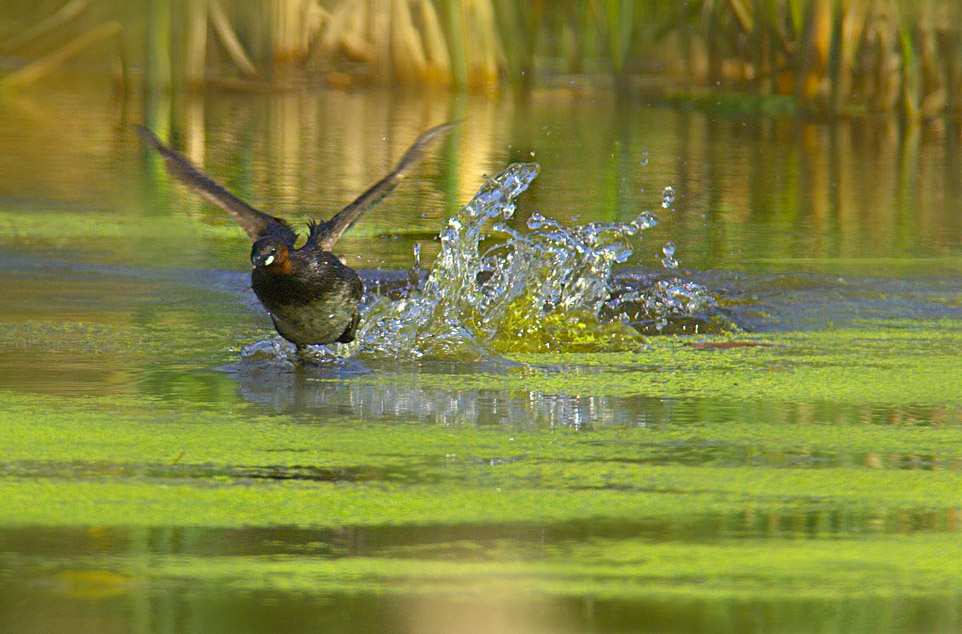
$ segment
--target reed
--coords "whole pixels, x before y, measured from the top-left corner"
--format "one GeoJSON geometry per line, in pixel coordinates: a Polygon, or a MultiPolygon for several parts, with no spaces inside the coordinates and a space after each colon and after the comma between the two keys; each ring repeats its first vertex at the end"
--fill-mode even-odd
{"type": "Polygon", "coordinates": [[[145,85],[149,91],[153,87],[165,88],[171,86],[171,9],[169,0],[147,0],[149,27],[146,32],[144,56],[144,73],[145,85]]]}
{"type": "MultiPolygon", "coordinates": [[[[790,95],[805,109],[852,114],[868,111],[897,111],[911,118],[927,118],[962,109],[962,8],[955,2],[928,0],[693,0],[684,4],[659,0],[564,0],[517,2],[506,0],[262,0],[256,4],[232,0],[192,0],[185,2],[187,21],[184,33],[169,29],[170,2],[163,0],[137,0],[147,11],[128,11],[128,17],[146,15],[146,73],[151,81],[165,82],[161,58],[177,51],[178,71],[191,85],[224,71],[213,66],[206,35],[210,24],[233,69],[246,77],[279,77],[278,66],[308,82],[328,79],[330,83],[372,82],[446,86],[487,92],[508,85],[530,86],[563,73],[605,74],[626,90],[658,78],[663,93],[695,94],[720,88],[760,95],[790,95]]],[[[83,22],[90,13],[102,13],[120,1],[68,0],[52,15],[1,40],[0,53],[29,51],[68,29],[74,37],[114,16],[94,15],[95,24],[83,22]]],[[[124,23],[136,31],[142,26],[124,23]]]]}
{"type": "Polygon", "coordinates": [[[240,72],[246,76],[253,77],[258,75],[257,70],[237,36],[219,0],[210,0],[209,12],[211,23],[220,41],[228,55],[240,72]]]}
{"type": "Polygon", "coordinates": [[[89,0],[70,0],[54,13],[27,28],[0,41],[0,54],[9,54],[17,51],[72,23],[89,8],[89,0]]]}
{"type": "Polygon", "coordinates": [[[190,0],[186,5],[186,51],[183,74],[188,87],[194,89],[203,84],[206,74],[207,46],[208,18],[208,0],[190,0]]]}
{"type": "Polygon", "coordinates": [[[276,63],[283,63],[299,61],[307,58],[307,49],[301,28],[301,24],[305,17],[306,4],[304,0],[269,0],[270,6],[271,42],[272,59],[276,63]]]}
{"type": "Polygon", "coordinates": [[[609,58],[613,75],[619,79],[623,79],[634,32],[634,24],[635,2],[631,0],[605,0],[604,12],[609,58]]]}
{"type": "Polygon", "coordinates": [[[417,4],[423,28],[424,45],[426,53],[426,61],[427,81],[446,85],[451,82],[451,65],[449,51],[439,15],[431,0],[420,0],[417,4]]]}
{"type": "Polygon", "coordinates": [[[0,79],[0,88],[7,89],[15,89],[22,88],[34,83],[58,70],[72,58],[78,55],[86,49],[104,40],[117,36],[122,28],[118,22],[110,21],[91,29],[72,39],[44,56],[9,74],[0,79]]]}
{"type": "Polygon", "coordinates": [[[466,87],[468,78],[467,63],[467,57],[465,46],[462,5],[462,0],[439,0],[445,18],[448,47],[450,54],[452,83],[459,88],[466,87]]]}
{"type": "Polygon", "coordinates": [[[390,52],[392,63],[393,76],[401,83],[415,83],[427,80],[427,59],[424,46],[420,34],[414,25],[412,14],[412,8],[408,0],[391,0],[391,17],[390,52]]]}

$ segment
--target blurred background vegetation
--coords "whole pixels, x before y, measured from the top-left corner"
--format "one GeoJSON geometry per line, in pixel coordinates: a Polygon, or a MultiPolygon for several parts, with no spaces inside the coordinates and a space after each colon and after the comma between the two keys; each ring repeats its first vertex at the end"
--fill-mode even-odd
{"type": "MultiPolygon", "coordinates": [[[[0,201],[9,208],[110,210],[111,217],[168,210],[170,224],[188,217],[199,227],[225,226],[223,236],[196,248],[198,266],[231,266],[246,240],[225,215],[171,184],[155,155],[141,151],[131,124],[144,122],[250,201],[301,223],[318,210],[337,209],[383,173],[423,129],[446,119],[466,120],[425,165],[424,177],[403,188],[343,242],[344,256],[352,265],[405,267],[414,241],[421,241],[430,260],[440,219],[470,198],[485,178],[513,160],[538,160],[546,167],[525,203],[568,222],[628,220],[660,201],[661,188],[670,183],[679,193],[676,209],[650,234],[654,245],[674,240],[685,267],[743,267],[749,257],[770,263],[781,258],[828,258],[949,257],[957,253],[962,195],[958,3],[807,0],[660,2],[581,0],[542,2],[403,0],[191,0],[5,0],[0,7],[0,109],[0,201]]],[[[97,250],[153,253],[155,235],[97,250]]],[[[167,261],[165,250],[149,261],[167,261]]]]}
{"type": "Polygon", "coordinates": [[[713,98],[720,91],[741,94],[761,107],[798,108],[821,113],[853,114],[896,111],[911,119],[962,113],[962,3],[932,0],[635,0],[258,0],[5,0],[0,11],[0,87],[17,91],[63,68],[110,69],[122,89],[143,85],[189,90],[213,84],[258,91],[288,90],[315,85],[397,84],[422,88],[491,92],[541,87],[573,80],[671,99],[713,98]]]}

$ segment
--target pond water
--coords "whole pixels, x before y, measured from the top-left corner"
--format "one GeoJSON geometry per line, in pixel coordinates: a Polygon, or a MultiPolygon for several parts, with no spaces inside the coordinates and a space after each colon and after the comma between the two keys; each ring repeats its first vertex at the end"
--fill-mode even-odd
{"type": "Polygon", "coordinates": [[[616,100],[576,85],[499,99],[400,96],[386,92],[233,93],[151,100],[146,112],[88,82],[3,99],[0,127],[0,623],[2,631],[341,631],[346,632],[959,631],[962,619],[962,193],[958,126],[902,127],[888,120],[824,122],[684,110],[616,100]],[[288,363],[247,284],[249,243],[232,221],[176,186],[137,141],[130,125],[144,120],[249,201],[300,224],[315,215],[328,216],[383,173],[422,129],[450,118],[464,123],[390,199],[353,229],[337,250],[376,290],[410,297],[443,248],[437,236],[490,177],[516,161],[538,162],[541,169],[503,228],[525,237],[552,218],[568,229],[590,223],[630,224],[647,210],[658,224],[625,238],[633,254],[605,281],[619,292],[675,279],[712,300],[691,314],[658,313],[633,321],[643,335],[562,311],[555,329],[513,339],[507,326],[466,354],[424,354],[423,347],[361,352],[303,367],[288,363]],[[416,244],[424,271],[412,271],[416,244]]]}

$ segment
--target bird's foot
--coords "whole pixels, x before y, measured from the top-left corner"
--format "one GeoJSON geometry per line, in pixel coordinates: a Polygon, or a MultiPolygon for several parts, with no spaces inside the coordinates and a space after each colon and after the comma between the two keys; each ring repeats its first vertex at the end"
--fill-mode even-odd
{"type": "Polygon", "coordinates": [[[338,361],[339,357],[332,349],[325,345],[318,344],[314,345],[303,345],[295,344],[296,348],[294,357],[296,362],[305,365],[316,365],[329,363],[338,361]]]}

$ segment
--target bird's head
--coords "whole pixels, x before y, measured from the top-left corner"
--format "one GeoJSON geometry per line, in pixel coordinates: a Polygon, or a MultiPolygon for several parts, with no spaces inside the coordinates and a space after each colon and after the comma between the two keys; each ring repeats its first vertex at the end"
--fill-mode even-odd
{"type": "Polygon", "coordinates": [[[292,270],[288,245],[283,240],[273,237],[265,237],[256,241],[252,247],[251,258],[252,268],[266,270],[276,274],[290,274],[292,270]]]}

